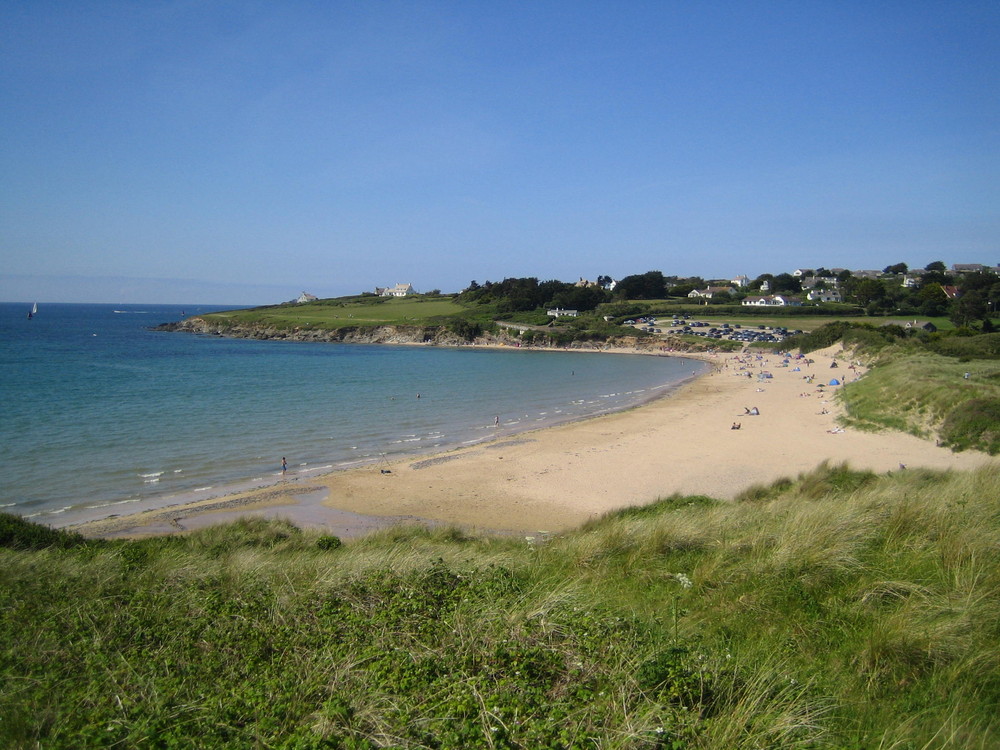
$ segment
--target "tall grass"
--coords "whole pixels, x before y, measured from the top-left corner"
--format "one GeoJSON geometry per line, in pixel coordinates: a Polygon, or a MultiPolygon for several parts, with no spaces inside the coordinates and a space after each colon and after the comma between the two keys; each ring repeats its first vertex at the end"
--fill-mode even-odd
{"type": "Polygon", "coordinates": [[[825,465],[807,474],[755,489],[733,504],[682,496],[616,513],[551,540],[476,537],[455,529],[396,528],[338,548],[320,543],[321,536],[280,522],[248,521],[167,539],[46,546],[6,543],[0,560],[0,747],[366,747],[847,748],[996,747],[1000,740],[995,708],[1000,702],[1000,470],[953,473],[907,470],[884,476],[825,465]]]}
{"type": "Polygon", "coordinates": [[[847,422],[857,427],[881,429],[897,429],[924,437],[936,435],[943,442],[959,450],[973,448],[995,454],[1000,451],[1000,431],[995,420],[1000,413],[1000,360],[981,359],[971,363],[925,351],[905,352],[890,350],[880,357],[878,364],[862,380],[849,384],[843,391],[847,422]]]}

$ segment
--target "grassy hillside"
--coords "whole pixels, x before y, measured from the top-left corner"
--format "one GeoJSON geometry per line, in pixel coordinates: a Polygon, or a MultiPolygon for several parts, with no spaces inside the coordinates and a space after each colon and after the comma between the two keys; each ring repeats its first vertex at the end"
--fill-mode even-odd
{"type": "Polygon", "coordinates": [[[430,297],[382,298],[371,296],[360,296],[318,301],[300,304],[291,303],[281,305],[215,313],[199,316],[210,321],[243,324],[263,324],[279,328],[299,327],[329,329],[345,327],[361,327],[395,325],[422,325],[439,324],[451,317],[460,316],[467,310],[449,297],[430,297]]]}
{"type": "Polygon", "coordinates": [[[279,523],[247,521],[177,537],[131,542],[94,542],[45,532],[6,515],[0,527],[0,746],[7,747],[594,748],[988,748],[1000,745],[1000,572],[996,553],[1000,545],[1000,473],[994,469],[965,475],[908,470],[883,477],[825,466],[814,473],[752,490],[732,505],[703,498],[675,498],[614,515],[554,540],[470,538],[455,530],[394,529],[348,545],[279,523]]]}
{"type": "MultiPolygon", "coordinates": [[[[207,314],[198,317],[217,323],[256,324],[282,329],[302,328],[333,329],[348,327],[395,326],[438,326],[465,320],[483,324],[499,319],[545,326],[553,322],[544,308],[518,312],[500,312],[497,304],[460,302],[453,296],[417,296],[402,298],[386,298],[364,295],[322,300],[302,304],[288,303],[280,305],[207,314]]],[[[575,319],[563,319],[557,322],[561,327],[590,330],[607,335],[621,335],[621,329],[608,330],[603,318],[608,315],[620,321],[648,314],[668,319],[672,315],[690,314],[695,319],[704,319],[748,326],[783,326],[793,329],[810,330],[834,320],[856,320],[858,311],[848,307],[808,308],[809,314],[798,308],[772,310],[713,305],[707,306],[679,304],[675,301],[621,301],[602,306],[575,319]]],[[[932,320],[941,329],[954,327],[944,318],[936,318],[932,320]]]]}

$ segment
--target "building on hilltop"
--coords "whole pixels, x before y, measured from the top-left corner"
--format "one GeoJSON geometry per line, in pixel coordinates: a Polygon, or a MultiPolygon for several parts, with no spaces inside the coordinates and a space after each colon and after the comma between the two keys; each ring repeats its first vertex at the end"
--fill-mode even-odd
{"type": "Polygon", "coordinates": [[[376,287],[375,292],[377,296],[384,297],[403,297],[415,294],[415,291],[410,283],[398,283],[393,287],[388,287],[384,288],[376,287]]]}
{"type": "Polygon", "coordinates": [[[578,310],[555,308],[547,311],[547,315],[554,318],[565,317],[578,317],[578,310]]]}
{"type": "Polygon", "coordinates": [[[316,296],[303,291],[299,297],[295,301],[296,303],[301,304],[318,300],[316,296]]]}

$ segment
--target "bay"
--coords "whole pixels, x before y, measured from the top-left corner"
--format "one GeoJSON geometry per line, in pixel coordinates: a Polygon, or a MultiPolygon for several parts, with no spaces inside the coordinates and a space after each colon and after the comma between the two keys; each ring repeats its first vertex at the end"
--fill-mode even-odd
{"type": "Polygon", "coordinates": [[[654,397],[704,369],[703,363],[672,357],[599,355],[595,353],[458,347],[356,345],[245,340],[152,331],[156,324],[222,308],[214,306],[40,304],[37,316],[27,319],[30,303],[1,303],[0,308],[0,459],[3,469],[0,509],[59,526],[106,508],[107,514],[128,512],[139,502],[182,495],[221,494],[240,485],[270,483],[281,477],[281,457],[287,457],[290,474],[302,476],[432,452],[626,408],[654,397]]]}

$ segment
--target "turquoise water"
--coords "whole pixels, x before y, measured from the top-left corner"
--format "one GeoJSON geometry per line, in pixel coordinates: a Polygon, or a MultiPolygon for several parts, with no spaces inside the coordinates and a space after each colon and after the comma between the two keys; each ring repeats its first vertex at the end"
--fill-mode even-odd
{"type": "Polygon", "coordinates": [[[700,362],[664,357],[606,356],[585,353],[253,341],[150,331],[150,326],[221,307],[140,306],[41,304],[35,318],[27,320],[28,304],[2,303],[0,307],[0,454],[5,469],[0,491],[0,509],[59,526],[101,508],[121,514],[140,501],[185,494],[218,494],[240,483],[276,481],[285,455],[292,475],[308,475],[409,454],[430,452],[632,406],[703,370],[700,362]]]}

